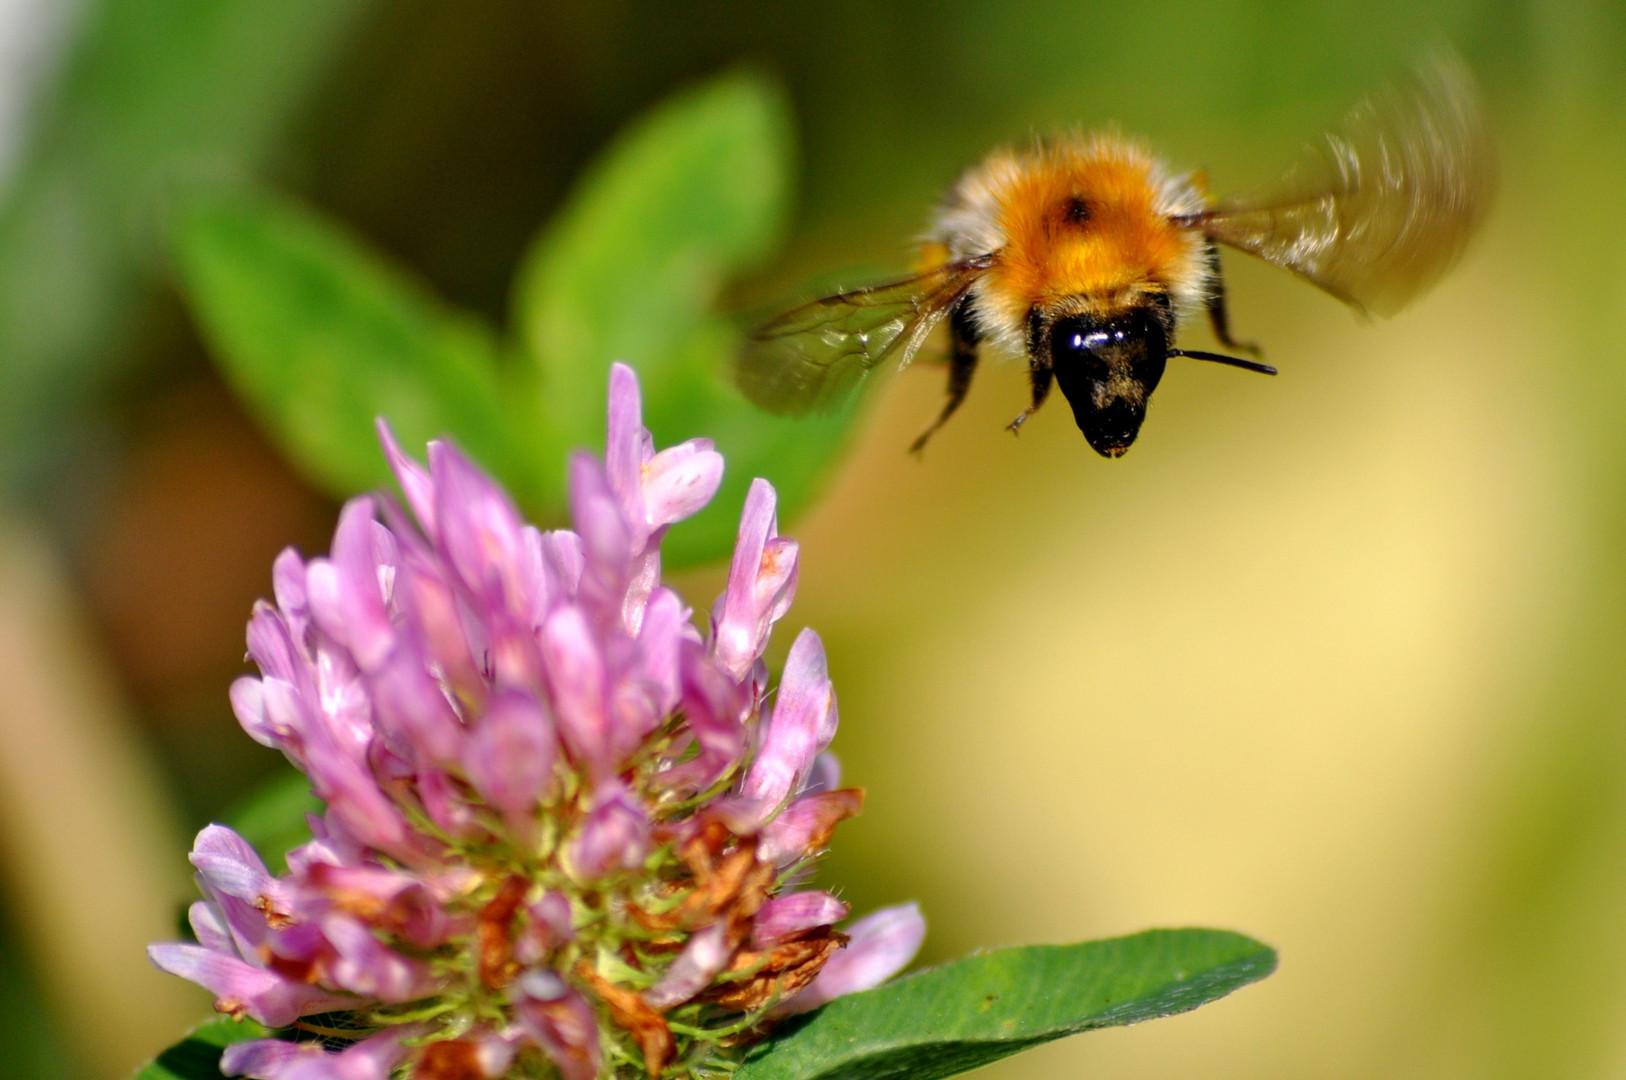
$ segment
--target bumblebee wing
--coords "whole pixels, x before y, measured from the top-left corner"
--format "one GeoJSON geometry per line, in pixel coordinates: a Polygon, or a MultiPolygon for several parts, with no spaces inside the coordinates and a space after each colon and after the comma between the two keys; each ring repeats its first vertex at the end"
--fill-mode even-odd
{"type": "Polygon", "coordinates": [[[1215,207],[1198,218],[1208,237],[1298,273],[1332,295],[1364,311],[1388,316],[1435,283],[1455,262],[1486,213],[1495,193],[1496,162],[1492,141],[1471,76],[1457,61],[1441,57],[1416,70],[1404,83],[1387,86],[1356,108],[1341,126],[1312,147],[1273,187],[1215,207]]]}
{"type": "Polygon", "coordinates": [[[967,292],[993,259],[986,256],[948,265],[899,281],[824,297],[791,310],[762,326],[748,338],[735,366],[735,382],[748,399],[769,412],[791,415],[839,409],[880,362],[895,355],[899,369],[909,364],[931,331],[967,292]]]}

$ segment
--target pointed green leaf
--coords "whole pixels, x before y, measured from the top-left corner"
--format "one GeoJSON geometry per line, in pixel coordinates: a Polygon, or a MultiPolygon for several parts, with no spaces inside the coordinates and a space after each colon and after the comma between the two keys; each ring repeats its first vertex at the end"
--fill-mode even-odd
{"type": "Polygon", "coordinates": [[[267,1036],[266,1030],[252,1020],[238,1021],[220,1016],[197,1027],[179,1042],[171,1046],[137,1071],[132,1080],[222,1080],[219,1065],[222,1050],[230,1044],[267,1036]]]}
{"type": "Polygon", "coordinates": [[[868,992],[840,998],[751,1052],[736,1074],[736,1080],[882,1080],[894,1077],[928,1080],[963,1072],[1047,1041],[1096,1028],[1128,1024],[1191,1010],[1268,975],[1277,963],[1272,949],[1241,935],[1221,930],[1152,930],[1123,938],[1074,945],[1014,948],[971,957],[928,970],[868,992]]]}
{"type": "Polygon", "coordinates": [[[546,414],[577,445],[601,445],[607,370],[612,361],[625,360],[650,376],[651,390],[672,380],[660,377],[669,367],[699,366],[718,359],[712,302],[730,274],[763,258],[781,236],[787,194],[790,127],[786,103],[776,87],[753,75],[733,74],[667,100],[622,133],[578,183],[571,198],[529,251],[516,284],[516,326],[543,379],[546,414]]]}
{"type": "Polygon", "coordinates": [[[229,380],[295,463],[337,497],[384,485],[389,476],[372,427],[375,416],[387,417],[405,447],[421,447],[428,439],[448,433],[527,500],[536,487],[534,459],[515,450],[492,333],[477,319],[452,311],[334,226],[285,201],[245,195],[199,203],[182,217],[174,239],[184,292],[229,380]]]}
{"type": "Polygon", "coordinates": [[[709,509],[673,531],[662,552],[670,565],[722,558],[732,545],[743,497],[753,476],[768,476],[780,490],[782,519],[808,501],[851,420],[848,415],[798,422],[769,417],[752,408],[732,387],[727,372],[740,340],[737,326],[713,313],[715,297],[730,277],[759,261],[772,249],[782,230],[790,186],[791,130],[788,108],[778,88],[751,74],[732,74],[664,103],[621,135],[584,179],[527,257],[516,287],[516,327],[537,369],[544,423],[572,446],[602,446],[607,372],[612,361],[625,360],[639,372],[644,391],[646,421],[661,446],[699,435],[713,439],[729,461],[722,490],[709,509]]]}

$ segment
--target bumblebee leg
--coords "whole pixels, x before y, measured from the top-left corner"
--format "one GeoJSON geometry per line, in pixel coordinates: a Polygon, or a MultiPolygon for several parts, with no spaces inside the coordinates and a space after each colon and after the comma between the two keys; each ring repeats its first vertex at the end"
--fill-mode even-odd
{"type": "Polygon", "coordinates": [[[1031,395],[1030,404],[1006,428],[1016,435],[1026,420],[1043,405],[1051,389],[1053,378],[1053,371],[1048,362],[1042,362],[1037,359],[1031,359],[1029,368],[1031,395]]]}
{"type": "Polygon", "coordinates": [[[951,351],[947,398],[938,416],[910,446],[910,453],[919,454],[930,438],[962,404],[969,390],[978,360],[978,335],[966,301],[961,300],[950,314],[951,351]]]}
{"type": "Polygon", "coordinates": [[[1217,246],[1209,242],[1206,255],[1211,271],[1211,284],[1206,306],[1215,337],[1225,347],[1233,350],[1246,352],[1256,357],[1262,356],[1262,351],[1257,344],[1249,342],[1238,342],[1230,337],[1223,279],[1221,272],[1220,258],[1217,246]]]}

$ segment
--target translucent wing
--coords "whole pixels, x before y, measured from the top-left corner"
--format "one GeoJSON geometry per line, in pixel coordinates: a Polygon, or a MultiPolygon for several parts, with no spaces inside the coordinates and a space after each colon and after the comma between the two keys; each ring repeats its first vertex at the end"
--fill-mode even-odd
{"type": "Polygon", "coordinates": [[[876,366],[895,354],[899,369],[908,365],[930,333],[993,261],[991,255],[947,265],[901,281],[825,297],[795,308],[766,324],[749,337],[735,367],[736,383],[750,401],[771,412],[791,415],[840,408],[876,366]]]}
{"type": "Polygon", "coordinates": [[[1323,137],[1274,187],[1219,205],[1199,217],[1208,237],[1294,271],[1341,300],[1371,313],[1390,316],[1437,281],[1454,263],[1486,213],[1495,193],[1496,160],[1491,138],[1470,74],[1458,63],[1442,57],[1416,70],[1404,83],[1385,87],[1353,111],[1341,128],[1323,137]]]}

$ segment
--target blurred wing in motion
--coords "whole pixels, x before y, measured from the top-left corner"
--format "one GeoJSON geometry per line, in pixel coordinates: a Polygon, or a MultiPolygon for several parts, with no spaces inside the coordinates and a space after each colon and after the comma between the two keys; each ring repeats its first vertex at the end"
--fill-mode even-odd
{"type": "Polygon", "coordinates": [[[1214,207],[1198,218],[1208,237],[1294,271],[1332,295],[1364,311],[1388,316],[1433,285],[1454,264],[1490,206],[1496,185],[1496,162],[1492,141],[1471,76],[1457,61],[1440,57],[1419,68],[1403,84],[1387,86],[1356,108],[1341,128],[1324,136],[1275,186],[1214,207]]]}
{"type": "Polygon", "coordinates": [[[749,336],[736,364],[735,379],[746,398],[769,412],[792,415],[839,409],[878,364],[896,354],[899,368],[907,366],[935,326],[965,296],[982,272],[993,263],[992,255],[949,264],[908,279],[833,295],[802,305],[769,322],[749,336]]]}

